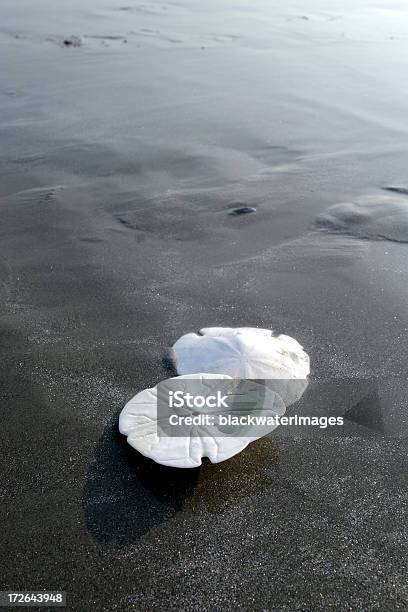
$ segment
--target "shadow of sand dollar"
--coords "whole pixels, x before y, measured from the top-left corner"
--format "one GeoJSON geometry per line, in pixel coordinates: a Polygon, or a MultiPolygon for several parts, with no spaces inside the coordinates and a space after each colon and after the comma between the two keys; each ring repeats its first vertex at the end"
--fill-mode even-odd
{"type": "MultiPolygon", "coordinates": [[[[102,543],[114,543],[120,545],[130,544],[154,528],[172,518],[178,508],[177,501],[164,503],[154,497],[153,493],[143,486],[139,474],[145,463],[145,458],[135,452],[131,453],[125,439],[118,432],[116,418],[106,428],[96,447],[94,462],[90,466],[86,477],[83,495],[83,505],[87,529],[94,539],[102,543]]],[[[187,490],[190,483],[185,483],[187,490]]],[[[194,482],[194,473],[191,476],[194,482]]]]}
{"type": "Polygon", "coordinates": [[[162,466],[143,456],[128,445],[125,437],[118,434],[116,418],[110,422],[96,446],[95,461],[90,465],[86,478],[82,501],[88,531],[97,542],[124,545],[132,543],[150,531],[171,519],[178,511],[196,512],[203,510],[216,513],[264,488],[268,472],[278,464],[278,452],[271,438],[266,437],[252,444],[240,454],[220,464],[212,464],[206,459],[200,468],[181,469],[162,466]]]}
{"type": "Polygon", "coordinates": [[[377,195],[359,197],[356,201],[340,203],[329,208],[317,218],[316,225],[321,229],[372,240],[388,240],[398,242],[408,242],[408,198],[404,198],[398,195],[393,196],[377,195]]]}

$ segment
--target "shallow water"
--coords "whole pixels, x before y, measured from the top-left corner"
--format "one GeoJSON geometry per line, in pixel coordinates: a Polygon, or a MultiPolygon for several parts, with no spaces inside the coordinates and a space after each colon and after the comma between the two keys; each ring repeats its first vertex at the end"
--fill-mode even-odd
{"type": "Polygon", "coordinates": [[[398,206],[384,241],[382,214],[371,216],[364,232],[337,232],[317,231],[316,220],[333,206],[380,194],[407,201],[408,10],[403,0],[214,1],[209,2],[102,0],[37,0],[2,0],[0,7],[0,286],[2,374],[6,400],[2,440],[13,458],[2,467],[9,515],[14,517],[4,549],[16,559],[7,569],[8,586],[30,588],[67,585],[77,610],[84,606],[77,593],[89,591],[101,609],[125,609],[130,602],[142,609],[180,609],[180,600],[190,609],[251,609],[255,600],[264,609],[313,609],[350,607],[354,609],[406,607],[404,524],[403,520],[405,442],[385,440],[377,432],[363,441],[353,428],[346,439],[285,440],[278,448],[265,442],[234,462],[230,480],[224,465],[218,475],[207,465],[200,480],[176,483],[183,501],[166,505],[165,476],[151,483],[148,469],[126,465],[110,420],[133,394],[169,376],[164,353],[183,333],[209,326],[258,326],[294,336],[310,355],[313,376],[341,378],[406,376],[408,355],[407,330],[408,245],[394,240],[405,214],[398,206]],[[218,491],[203,503],[203,492],[210,484],[235,493],[225,506],[218,491]],[[247,470],[240,495],[236,473],[247,470]],[[252,214],[230,215],[232,209],[256,209],[252,214]],[[118,574],[126,592],[118,595],[118,574]]]}

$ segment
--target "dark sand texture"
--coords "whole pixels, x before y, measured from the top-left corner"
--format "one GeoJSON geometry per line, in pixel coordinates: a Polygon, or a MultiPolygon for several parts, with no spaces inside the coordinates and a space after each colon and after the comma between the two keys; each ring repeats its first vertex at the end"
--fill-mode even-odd
{"type": "Polygon", "coordinates": [[[408,190],[407,102],[408,96],[408,13],[404,1],[332,0],[169,2],[116,0],[2,1],[0,5],[0,258],[1,536],[1,589],[59,589],[67,591],[69,610],[212,610],[325,611],[407,610],[408,586],[406,395],[368,391],[366,401],[379,418],[360,419],[361,407],[332,392],[326,398],[312,390],[306,410],[330,411],[336,398],[341,414],[351,410],[343,431],[275,432],[226,463],[186,472],[157,466],[135,453],[117,433],[117,415],[130,396],[170,375],[165,352],[181,334],[212,325],[269,327],[297,338],[311,356],[314,377],[395,380],[407,378],[407,330],[408,244],[315,230],[315,219],[332,205],[383,192],[386,185],[408,190]],[[255,214],[230,215],[231,209],[256,208],[255,214]]]}

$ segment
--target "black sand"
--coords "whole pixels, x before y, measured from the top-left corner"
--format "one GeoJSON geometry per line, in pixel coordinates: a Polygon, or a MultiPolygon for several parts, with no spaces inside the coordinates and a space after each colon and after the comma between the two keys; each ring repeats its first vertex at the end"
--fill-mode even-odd
{"type": "Polygon", "coordinates": [[[407,328],[408,245],[315,232],[315,218],[330,206],[395,185],[407,188],[406,85],[408,16],[402,3],[339,2],[275,3],[169,3],[67,2],[56,8],[53,3],[3,0],[0,9],[0,165],[1,449],[1,588],[67,590],[69,610],[404,610],[408,607],[406,506],[407,459],[405,403],[397,413],[392,399],[381,400],[381,426],[349,418],[340,436],[326,431],[310,434],[275,432],[226,463],[187,472],[159,467],[134,453],[117,434],[117,414],[134,393],[170,375],[165,351],[181,334],[211,325],[270,327],[298,338],[310,355],[315,378],[407,377],[407,328]],[[232,208],[256,207],[256,214],[230,215],[232,208]]]}

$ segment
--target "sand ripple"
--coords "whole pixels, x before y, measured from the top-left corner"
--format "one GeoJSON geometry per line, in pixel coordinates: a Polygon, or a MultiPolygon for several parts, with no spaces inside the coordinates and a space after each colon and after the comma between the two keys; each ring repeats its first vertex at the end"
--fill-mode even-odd
{"type": "Polygon", "coordinates": [[[318,217],[317,222],[318,227],[334,232],[351,235],[372,240],[388,240],[398,242],[408,242],[408,199],[397,196],[371,195],[361,197],[353,202],[345,202],[334,205],[328,209],[318,217]]]}

